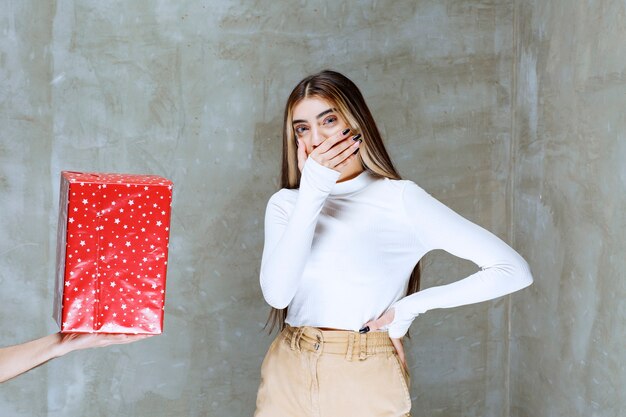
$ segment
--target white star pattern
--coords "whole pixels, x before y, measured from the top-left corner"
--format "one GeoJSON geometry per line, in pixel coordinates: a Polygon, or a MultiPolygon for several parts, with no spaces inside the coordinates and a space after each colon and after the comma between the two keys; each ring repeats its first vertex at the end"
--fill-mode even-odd
{"type": "Polygon", "coordinates": [[[59,312],[63,331],[122,333],[161,333],[164,298],[164,289],[169,236],[169,213],[171,209],[171,182],[160,177],[113,174],[87,174],[63,172],[61,192],[67,202],[67,213],[73,214],[66,217],[65,243],[61,247],[66,251],[62,287],[66,289],[62,296],[62,308],[59,312]]]}

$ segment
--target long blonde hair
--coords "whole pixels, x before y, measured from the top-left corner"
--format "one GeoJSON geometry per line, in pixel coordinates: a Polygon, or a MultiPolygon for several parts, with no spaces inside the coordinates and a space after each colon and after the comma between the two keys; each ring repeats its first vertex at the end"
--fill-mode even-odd
{"type": "MultiPolygon", "coordinates": [[[[298,168],[296,139],[292,124],[294,107],[303,99],[315,97],[333,104],[337,110],[348,124],[353,133],[360,132],[363,136],[363,141],[359,147],[358,155],[365,170],[378,177],[384,177],[392,179],[401,179],[390,158],[384,146],[381,135],[360,91],[354,83],[342,74],[334,71],[326,70],[307,77],[298,83],[291,93],[286,104],[284,114],[283,139],[283,150],[281,176],[281,188],[299,188],[301,174],[298,168]]],[[[265,328],[270,324],[269,333],[278,324],[281,331],[284,327],[288,307],[277,309],[272,306],[265,328]]],[[[417,263],[411,275],[406,295],[419,291],[420,277],[420,263],[417,263]]]]}

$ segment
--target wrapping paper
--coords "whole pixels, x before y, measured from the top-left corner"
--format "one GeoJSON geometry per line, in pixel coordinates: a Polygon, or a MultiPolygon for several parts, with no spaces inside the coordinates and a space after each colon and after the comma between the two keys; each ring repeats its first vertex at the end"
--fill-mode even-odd
{"type": "Polygon", "coordinates": [[[101,173],[83,173],[62,171],[61,182],[57,247],[57,266],[54,316],[63,332],[150,334],[162,334],[172,195],[172,182],[162,177],[147,175],[136,175],[101,173]]]}

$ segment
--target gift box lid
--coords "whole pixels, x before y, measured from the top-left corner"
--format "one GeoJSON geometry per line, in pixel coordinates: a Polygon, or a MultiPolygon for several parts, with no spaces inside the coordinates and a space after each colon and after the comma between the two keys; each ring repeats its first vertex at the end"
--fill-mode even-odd
{"type": "Polygon", "coordinates": [[[62,176],[66,178],[70,183],[112,184],[139,185],[173,185],[172,181],[160,176],[155,175],[133,174],[105,173],[86,172],[66,171],[62,171],[62,176]]]}

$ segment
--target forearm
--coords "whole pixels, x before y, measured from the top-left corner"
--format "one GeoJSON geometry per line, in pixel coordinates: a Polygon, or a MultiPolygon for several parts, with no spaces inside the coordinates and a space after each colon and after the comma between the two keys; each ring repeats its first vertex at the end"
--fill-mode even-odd
{"type": "Polygon", "coordinates": [[[312,203],[307,207],[303,204],[296,204],[294,211],[294,217],[286,229],[280,241],[262,261],[260,276],[261,287],[266,301],[271,305],[277,308],[282,308],[286,307],[295,294],[307,260],[310,254],[312,242],[314,236],[316,223],[321,207],[317,208],[312,203]]]}
{"type": "Polygon", "coordinates": [[[47,336],[22,344],[4,348],[0,348],[0,382],[3,382],[21,374],[54,358],[62,355],[66,353],[61,344],[61,335],[57,333],[47,336]]]}
{"type": "Polygon", "coordinates": [[[482,270],[463,279],[449,284],[426,289],[410,295],[399,300],[390,307],[395,310],[393,324],[389,327],[390,337],[400,337],[405,334],[414,318],[430,310],[441,308],[451,308],[491,300],[514,292],[529,286],[533,281],[530,271],[525,261],[520,257],[518,262],[494,266],[486,270],[482,270]]]}
{"type": "Polygon", "coordinates": [[[307,261],[309,257],[319,215],[330,192],[340,173],[324,167],[309,159],[304,168],[299,192],[295,205],[288,213],[281,201],[275,203],[270,201],[266,215],[265,230],[265,242],[260,274],[260,282],[264,297],[269,304],[277,308],[282,308],[286,307],[295,294],[307,261]]]}
{"type": "Polygon", "coordinates": [[[461,280],[445,285],[433,287],[420,291],[400,300],[395,304],[400,304],[411,314],[415,316],[436,308],[450,308],[489,300],[503,296],[524,288],[532,283],[532,277],[525,261],[521,257],[515,262],[509,261],[477,272],[461,280]]]}

